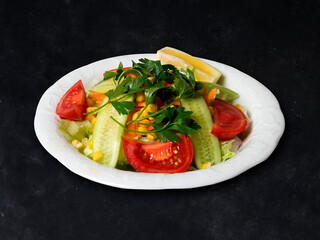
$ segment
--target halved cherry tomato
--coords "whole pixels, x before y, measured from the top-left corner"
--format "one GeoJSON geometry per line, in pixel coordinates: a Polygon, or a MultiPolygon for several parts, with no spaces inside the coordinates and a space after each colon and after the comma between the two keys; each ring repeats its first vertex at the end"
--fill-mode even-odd
{"type": "Polygon", "coordinates": [[[221,140],[227,140],[234,137],[243,131],[248,126],[248,122],[247,118],[242,111],[237,108],[231,104],[223,100],[219,99],[215,99],[213,104],[214,110],[213,123],[214,121],[213,127],[211,133],[217,137],[221,140]]]}
{"type": "Polygon", "coordinates": [[[123,146],[125,155],[130,164],[137,170],[140,172],[159,173],[172,173],[185,172],[191,164],[193,157],[193,146],[191,141],[189,137],[185,137],[184,135],[179,135],[182,141],[176,142],[168,142],[164,143],[160,142],[143,142],[138,140],[126,138],[123,137],[123,146]]]}
{"type": "Polygon", "coordinates": [[[80,121],[85,119],[85,115],[82,114],[86,112],[86,93],[83,85],[81,80],[80,80],[70,88],[63,96],[59,102],[56,108],[56,114],[60,116],[61,118],[65,118],[71,120],[80,121]]]}

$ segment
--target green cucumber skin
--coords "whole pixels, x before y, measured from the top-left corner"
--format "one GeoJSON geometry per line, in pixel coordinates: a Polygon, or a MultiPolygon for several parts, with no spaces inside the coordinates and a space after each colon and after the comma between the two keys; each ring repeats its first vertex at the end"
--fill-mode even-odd
{"type": "MultiPolygon", "coordinates": [[[[93,133],[93,152],[99,151],[104,155],[98,162],[106,166],[114,168],[117,164],[118,156],[119,158],[120,147],[122,143],[122,137],[124,130],[121,126],[114,122],[109,116],[112,116],[118,121],[123,124],[127,122],[128,115],[119,115],[117,111],[113,107],[111,104],[109,104],[103,108],[99,111],[97,115],[93,133]]],[[[133,96],[123,98],[123,101],[133,101],[133,96]]],[[[106,103],[109,100],[106,96],[102,104],[106,103]]]]}
{"type": "Polygon", "coordinates": [[[190,137],[193,144],[194,150],[194,158],[195,164],[198,169],[202,168],[202,165],[209,162],[213,165],[217,164],[221,162],[221,157],[220,146],[218,138],[211,134],[213,123],[211,115],[206,103],[202,96],[194,98],[182,99],[181,104],[185,109],[187,111],[192,111],[193,113],[191,116],[192,119],[198,123],[202,127],[195,134],[191,134],[190,137]]]}
{"type": "MultiPolygon", "coordinates": [[[[108,90],[116,88],[115,87],[115,83],[114,85],[113,79],[110,79],[102,81],[95,85],[91,86],[88,90],[90,90],[101,93],[106,93],[108,90]]],[[[92,95],[90,94],[92,93],[88,92],[88,96],[92,95]]]]}
{"type": "Polygon", "coordinates": [[[239,94],[235,92],[230,89],[223,86],[215,83],[205,82],[201,82],[202,85],[203,83],[203,88],[199,91],[202,93],[203,93],[204,87],[205,85],[207,94],[213,89],[215,88],[219,89],[219,93],[215,96],[218,98],[226,101],[229,102],[239,97],[239,94]]]}

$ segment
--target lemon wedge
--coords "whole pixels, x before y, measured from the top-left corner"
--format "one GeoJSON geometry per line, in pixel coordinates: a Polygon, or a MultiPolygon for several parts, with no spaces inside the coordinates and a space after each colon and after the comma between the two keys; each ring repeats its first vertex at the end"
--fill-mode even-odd
{"type": "Polygon", "coordinates": [[[178,68],[186,69],[188,67],[186,66],[191,66],[195,68],[195,74],[197,81],[211,82],[216,83],[219,79],[221,75],[221,72],[215,68],[199,59],[177,49],[169,47],[165,47],[159,50],[158,50],[155,59],[161,61],[161,64],[171,64],[178,68]]]}

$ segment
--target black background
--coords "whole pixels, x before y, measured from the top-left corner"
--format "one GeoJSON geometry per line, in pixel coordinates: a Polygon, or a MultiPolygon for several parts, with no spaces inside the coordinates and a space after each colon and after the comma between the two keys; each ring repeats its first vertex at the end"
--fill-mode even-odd
{"type": "Polygon", "coordinates": [[[320,16],[320,1],[314,1],[119,1],[2,1],[0,3],[0,113],[0,239],[320,239],[320,165],[319,136],[320,16]],[[175,47],[193,55],[228,64],[256,78],[273,92],[279,101],[286,120],[286,130],[277,148],[269,159],[237,177],[216,185],[186,190],[143,191],[119,189],[95,183],[74,174],[47,153],[35,136],[33,122],[37,104],[44,91],[65,74],[88,63],[113,56],[136,53],[153,53],[165,46],[175,47]]]}

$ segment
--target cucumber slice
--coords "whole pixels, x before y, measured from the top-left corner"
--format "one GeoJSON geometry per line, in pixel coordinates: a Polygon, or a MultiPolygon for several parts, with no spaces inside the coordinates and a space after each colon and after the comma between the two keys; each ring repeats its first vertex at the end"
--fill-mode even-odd
{"type": "MultiPolygon", "coordinates": [[[[121,137],[123,134],[124,129],[109,117],[111,116],[121,123],[125,124],[129,115],[119,115],[118,113],[111,104],[109,104],[103,108],[98,112],[95,123],[93,134],[93,152],[99,151],[104,155],[98,162],[106,166],[112,167],[114,168],[116,166],[119,154],[121,144],[122,140],[121,137]]],[[[123,98],[123,101],[133,101],[133,96],[123,98]]],[[[107,96],[102,104],[106,103],[108,100],[107,96]]]]}
{"type": "Polygon", "coordinates": [[[219,142],[218,138],[211,134],[213,124],[212,117],[205,101],[202,96],[194,98],[182,99],[181,104],[185,109],[187,111],[192,111],[193,113],[191,116],[192,119],[198,123],[202,127],[195,134],[191,134],[190,137],[193,144],[194,150],[194,160],[195,164],[198,169],[205,168],[216,164],[221,162],[221,155],[219,142]]]}
{"type": "MultiPolygon", "coordinates": [[[[90,90],[101,93],[106,93],[108,90],[116,88],[115,87],[115,83],[114,85],[113,79],[110,79],[102,81],[95,85],[91,86],[89,90],[90,90]]],[[[89,91],[89,95],[90,97],[90,93],[89,91]]]]}
{"type": "Polygon", "coordinates": [[[202,94],[205,86],[206,90],[206,92],[209,93],[212,89],[216,88],[219,89],[219,93],[215,96],[218,98],[224,100],[228,102],[239,97],[239,94],[235,92],[230,89],[218,84],[209,82],[196,82],[202,87],[200,91],[202,94]]]}

